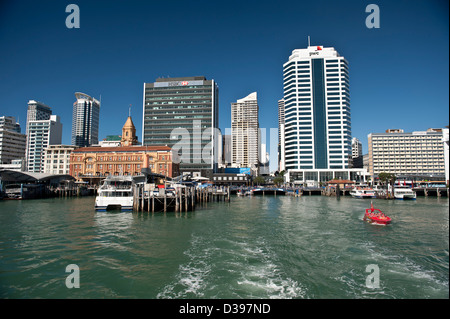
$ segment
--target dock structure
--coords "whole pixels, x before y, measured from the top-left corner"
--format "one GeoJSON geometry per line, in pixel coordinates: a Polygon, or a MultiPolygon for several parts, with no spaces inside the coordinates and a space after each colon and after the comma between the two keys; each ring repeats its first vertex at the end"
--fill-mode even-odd
{"type": "Polygon", "coordinates": [[[194,211],[197,205],[201,205],[210,202],[230,202],[230,187],[213,187],[197,188],[193,186],[178,187],[173,189],[162,188],[152,189],[145,184],[135,184],[133,188],[133,210],[137,212],[183,212],[194,211]]]}
{"type": "Polygon", "coordinates": [[[423,196],[427,197],[430,196],[445,197],[449,197],[449,188],[447,187],[416,187],[411,189],[416,192],[417,196],[423,196]]]}
{"type": "Polygon", "coordinates": [[[321,195],[328,196],[335,196],[337,197],[350,195],[351,189],[347,188],[340,189],[342,188],[338,187],[327,187],[321,189],[321,195]]]}

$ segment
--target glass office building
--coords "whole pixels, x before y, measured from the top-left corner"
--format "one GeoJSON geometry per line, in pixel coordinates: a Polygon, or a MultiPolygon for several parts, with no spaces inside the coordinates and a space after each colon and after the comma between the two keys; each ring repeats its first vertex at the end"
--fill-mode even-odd
{"type": "Polygon", "coordinates": [[[314,46],[309,46],[305,49],[294,49],[289,59],[283,66],[284,110],[284,117],[285,125],[284,130],[285,140],[284,151],[285,167],[288,172],[287,182],[311,185],[317,185],[336,178],[356,180],[365,180],[368,174],[364,169],[349,168],[349,156],[351,156],[351,126],[349,80],[349,70],[347,60],[332,47],[314,46]]]}
{"type": "Polygon", "coordinates": [[[72,138],[71,143],[76,146],[83,147],[87,147],[98,143],[99,120],[100,102],[96,99],[84,93],[75,92],[76,100],[73,105],[72,130],[72,138]]]}
{"type": "Polygon", "coordinates": [[[344,57],[340,56],[334,48],[327,48],[320,46],[310,46],[306,49],[298,49],[293,51],[288,61],[283,66],[284,90],[285,128],[285,155],[286,169],[348,169],[348,157],[351,153],[351,131],[348,64],[344,57]]]}
{"type": "Polygon", "coordinates": [[[180,171],[183,175],[189,173],[195,176],[201,176],[210,177],[212,172],[216,170],[218,161],[216,152],[219,141],[217,131],[213,129],[218,127],[218,86],[214,80],[207,80],[203,75],[193,77],[159,78],[153,83],[144,83],[143,106],[143,145],[149,145],[153,146],[164,145],[171,147],[174,152],[174,158],[180,158],[180,171]]]}

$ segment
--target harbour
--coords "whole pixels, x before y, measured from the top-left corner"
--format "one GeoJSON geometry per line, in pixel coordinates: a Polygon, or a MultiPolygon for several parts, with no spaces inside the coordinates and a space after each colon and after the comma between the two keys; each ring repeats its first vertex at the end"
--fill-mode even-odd
{"type": "Polygon", "coordinates": [[[362,216],[371,203],[348,196],[335,197],[323,196],[231,196],[231,201],[209,201],[198,205],[194,211],[162,212],[123,212],[119,211],[95,212],[93,196],[75,197],[63,197],[18,201],[0,201],[0,247],[2,254],[0,261],[0,298],[103,298],[200,299],[279,298],[283,299],[360,298],[398,299],[407,298],[448,298],[449,199],[444,197],[419,197],[414,201],[373,200],[374,205],[392,217],[392,223],[386,226],[377,226],[366,223],[362,216]],[[64,283],[68,274],[65,270],[68,264],[77,264],[80,270],[80,289],[68,289],[64,283]],[[371,288],[366,285],[367,265],[378,265],[380,273],[380,288],[371,288]]]}

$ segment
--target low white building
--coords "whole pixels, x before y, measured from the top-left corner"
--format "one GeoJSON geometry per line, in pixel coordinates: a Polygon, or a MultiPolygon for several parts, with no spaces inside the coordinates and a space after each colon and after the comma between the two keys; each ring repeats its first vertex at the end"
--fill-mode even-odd
{"type": "Polygon", "coordinates": [[[445,143],[443,133],[444,129],[438,128],[431,128],[426,131],[417,131],[406,133],[401,129],[388,130],[384,133],[372,133],[368,135],[369,165],[369,170],[372,176],[378,175],[380,172],[392,173],[398,176],[406,176],[444,178],[448,167],[448,162],[445,164],[444,151],[445,143]]]}
{"type": "Polygon", "coordinates": [[[351,169],[294,169],[288,170],[285,176],[286,182],[294,185],[311,186],[317,187],[324,184],[329,181],[333,179],[351,180],[357,182],[367,182],[371,176],[367,170],[359,168],[353,168],[351,169]]]}
{"type": "Polygon", "coordinates": [[[45,164],[44,169],[44,173],[57,174],[69,174],[70,162],[70,155],[72,151],[79,147],[71,145],[51,145],[45,150],[44,161],[45,164]]]}

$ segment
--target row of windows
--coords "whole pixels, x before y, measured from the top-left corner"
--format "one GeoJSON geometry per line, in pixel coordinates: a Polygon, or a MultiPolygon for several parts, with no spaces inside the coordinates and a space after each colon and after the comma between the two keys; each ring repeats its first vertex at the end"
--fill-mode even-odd
{"type": "Polygon", "coordinates": [[[211,85],[190,85],[192,86],[187,85],[185,86],[174,86],[160,87],[156,87],[150,88],[152,87],[145,88],[145,92],[159,91],[162,90],[162,91],[169,90],[184,90],[188,91],[189,89],[198,88],[211,88],[211,85]]]}
{"type": "Polygon", "coordinates": [[[175,101],[177,102],[172,101],[168,101],[150,102],[146,102],[145,106],[146,105],[148,106],[153,105],[162,105],[181,104],[195,104],[200,103],[211,104],[211,100],[182,100],[180,101],[175,101]]]}

